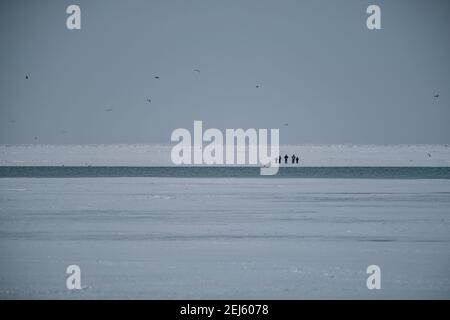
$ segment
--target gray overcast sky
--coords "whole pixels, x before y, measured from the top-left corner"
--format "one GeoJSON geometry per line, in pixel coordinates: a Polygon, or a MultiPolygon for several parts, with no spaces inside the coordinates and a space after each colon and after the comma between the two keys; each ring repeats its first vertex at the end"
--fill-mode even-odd
{"type": "Polygon", "coordinates": [[[399,143],[450,143],[450,0],[337,1],[333,0],[199,0],[121,1],[115,0],[75,1],[10,1],[0,1],[0,143],[169,143],[172,130],[179,127],[192,128],[194,120],[203,120],[205,127],[228,128],[280,128],[281,143],[299,144],[312,143],[394,144],[399,143]],[[369,31],[366,27],[366,9],[369,4],[379,4],[382,11],[382,31],[369,31]],[[79,4],[82,12],[82,30],[72,31],[66,29],[66,7],[71,4],[79,4]]]}

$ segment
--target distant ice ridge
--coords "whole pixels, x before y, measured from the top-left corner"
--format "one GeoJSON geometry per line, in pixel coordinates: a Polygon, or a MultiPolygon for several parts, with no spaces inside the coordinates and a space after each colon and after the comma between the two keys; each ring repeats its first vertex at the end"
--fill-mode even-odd
{"type": "MultiPolygon", "coordinates": [[[[173,166],[170,156],[172,145],[138,144],[117,144],[115,145],[0,145],[0,166],[126,166],[173,166]]],[[[283,145],[279,147],[283,157],[286,153],[289,157],[294,153],[300,157],[300,162],[298,166],[319,167],[328,166],[441,166],[446,167],[450,166],[450,145],[283,145]]]]}

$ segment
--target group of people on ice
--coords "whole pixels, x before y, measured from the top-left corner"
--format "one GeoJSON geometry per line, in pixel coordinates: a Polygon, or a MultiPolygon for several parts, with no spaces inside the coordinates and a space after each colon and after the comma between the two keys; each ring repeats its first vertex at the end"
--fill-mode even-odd
{"type": "MultiPolygon", "coordinates": [[[[292,164],[298,164],[299,162],[299,157],[294,154],[291,157],[292,164]]],[[[276,163],[282,164],[282,159],[281,155],[276,158],[275,159],[276,163]]],[[[287,154],[283,157],[284,159],[284,163],[287,164],[288,164],[289,157],[287,154]]]]}

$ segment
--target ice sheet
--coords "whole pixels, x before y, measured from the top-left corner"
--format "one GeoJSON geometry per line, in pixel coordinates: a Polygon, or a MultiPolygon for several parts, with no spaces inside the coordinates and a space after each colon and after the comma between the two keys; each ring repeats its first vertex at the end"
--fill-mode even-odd
{"type": "Polygon", "coordinates": [[[210,298],[228,299],[251,298],[450,298],[450,180],[253,179],[127,178],[89,178],[61,179],[1,178],[0,186],[0,298],[210,298]],[[82,272],[82,290],[75,292],[65,289],[66,267],[71,264],[80,265],[82,272]],[[373,264],[380,265],[382,290],[367,290],[366,285],[366,267],[373,264]]]}
{"type": "MultiPolygon", "coordinates": [[[[82,166],[86,165],[99,166],[169,166],[173,165],[170,158],[171,146],[167,145],[0,145],[0,166],[57,166],[61,165],[72,166],[82,166]]],[[[307,145],[301,146],[287,145],[279,147],[281,154],[295,154],[300,156],[300,166],[445,166],[450,166],[450,145],[307,145]]]]}

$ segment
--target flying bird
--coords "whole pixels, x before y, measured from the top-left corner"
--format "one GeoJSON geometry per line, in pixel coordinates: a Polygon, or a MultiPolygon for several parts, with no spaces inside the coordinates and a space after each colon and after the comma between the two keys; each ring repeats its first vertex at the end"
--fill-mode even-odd
{"type": "Polygon", "coordinates": [[[260,86],[258,85],[256,85],[256,88],[260,88],[260,86]]]}
{"type": "Polygon", "coordinates": [[[26,74],[25,79],[29,79],[29,76],[27,75],[26,74]]]}
{"type": "Polygon", "coordinates": [[[153,77],[156,79],[157,79],[161,78],[158,76],[153,77]]]}
{"type": "Polygon", "coordinates": [[[285,123],[284,126],[288,126],[288,123],[285,123]]]}
{"type": "Polygon", "coordinates": [[[198,69],[194,69],[194,72],[200,73],[200,70],[198,69]]]}
{"type": "Polygon", "coordinates": [[[145,100],[149,103],[151,103],[151,99],[148,98],[145,100]]]}
{"type": "Polygon", "coordinates": [[[434,97],[435,98],[439,98],[440,95],[439,94],[435,94],[434,97]]]}
{"type": "Polygon", "coordinates": [[[110,112],[114,110],[112,108],[108,108],[103,111],[110,112]]]}

